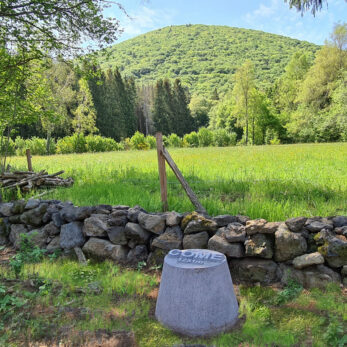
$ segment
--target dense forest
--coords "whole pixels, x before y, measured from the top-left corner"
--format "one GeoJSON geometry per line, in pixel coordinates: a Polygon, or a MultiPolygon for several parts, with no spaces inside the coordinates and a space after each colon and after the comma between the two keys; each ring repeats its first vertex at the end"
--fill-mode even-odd
{"type": "MultiPolygon", "coordinates": [[[[131,137],[137,131],[147,135],[160,131],[165,135],[176,134],[180,137],[199,130],[200,137],[213,137],[213,131],[233,141],[217,141],[217,145],[238,144],[268,144],[302,142],[347,141],[347,24],[338,24],[333,29],[331,36],[322,47],[292,39],[250,30],[211,26],[183,26],[166,28],[143,35],[110,48],[112,56],[107,64],[100,58],[91,65],[81,64],[74,66],[73,62],[45,59],[25,65],[16,78],[19,87],[14,98],[2,107],[2,133],[7,132],[13,139],[17,137],[28,138],[35,136],[47,139],[47,152],[53,138],[60,138],[74,134],[95,134],[121,141],[131,137]],[[5,118],[11,111],[5,105],[16,105],[16,118],[5,118]]],[[[198,143],[186,137],[186,142],[175,141],[179,144],[198,143]]],[[[211,142],[202,140],[200,146],[211,142]]]]}
{"type": "Polygon", "coordinates": [[[299,50],[304,50],[308,55],[312,59],[319,46],[306,42],[282,36],[249,29],[236,28],[225,26],[201,25],[184,25],[182,26],[172,26],[153,31],[115,45],[109,48],[110,57],[100,59],[101,67],[105,69],[118,67],[121,73],[127,76],[133,76],[140,84],[155,83],[158,79],[165,78],[173,79],[180,78],[183,84],[187,86],[192,94],[209,95],[216,88],[223,94],[231,89],[233,82],[232,76],[241,65],[247,60],[251,60],[255,68],[255,76],[257,84],[262,87],[268,86],[276,80],[278,76],[282,74],[292,55],[299,50]]]}

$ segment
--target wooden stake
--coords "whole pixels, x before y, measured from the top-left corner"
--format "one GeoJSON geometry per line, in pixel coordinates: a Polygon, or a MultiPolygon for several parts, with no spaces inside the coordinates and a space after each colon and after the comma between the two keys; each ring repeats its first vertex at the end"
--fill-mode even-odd
{"type": "Polygon", "coordinates": [[[165,163],[165,159],[163,156],[163,150],[164,150],[162,138],[162,133],[158,132],[156,135],[157,152],[158,158],[158,165],[160,184],[162,206],[163,212],[168,211],[167,192],[167,180],[165,163]]]}
{"type": "Polygon", "coordinates": [[[207,212],[203,206],[202,206],[197,197],[184,178],[182,174],[173,160],[168,152],[165,148],[163,148],[162,153],[168,164],[171,168],[174,173],[181,184],[187,195],[192,203],[195,207],[197,212],[205,214],[207,214],[207,212]]]}
{"type": "Polygon", "coordinates": [[[27,162],[28,166],[28,170],[29,172],[33,171],[32,166],[31,158],[32,158],[31,156],[30,149],[26,149],[27,162]]]}

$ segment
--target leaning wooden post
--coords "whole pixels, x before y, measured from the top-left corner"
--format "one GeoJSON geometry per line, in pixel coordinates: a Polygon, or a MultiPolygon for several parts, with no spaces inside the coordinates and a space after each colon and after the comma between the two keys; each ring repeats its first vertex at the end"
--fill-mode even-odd
{"type": "Polygon", "coordinates": [[[181,184],[187,195],[192,203],[195,207],[197,212],[204,214],[208,213],[199,201],[197,197],[193,191],[190,187],[188,183],[184,178],[182,174],[173,160],[168,152],[164,147],[163,149],[163,155],[167,162],[181,184]]]}
{"type": "Polygon", "coordinates": [[[26,155],[27,159],[28,171],[33,171],[31,159],[32,158],[31,155],[30,149],[26,149],[26,155]]]}
{"type": "Polygon", "coordinates": [[[162,137],[162,133],[158,132],[156,135],[157,152],[158,158],[158,165],[160,184],[162,206],[163,212],[168,211],[167,192],[167,180],[165,163],[165,159],[163,155],[163,150],[164,150],[162,137]]]}

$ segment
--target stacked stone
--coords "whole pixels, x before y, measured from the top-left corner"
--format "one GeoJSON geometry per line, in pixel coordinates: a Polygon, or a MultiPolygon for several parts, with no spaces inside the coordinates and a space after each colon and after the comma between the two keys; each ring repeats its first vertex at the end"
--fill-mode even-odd
{"type": "Polygon", "coordinates": [[[145,260],[149,266],[162,264],[164,256],[172,249],[202,249],[206,248],[224,253],[228,258],[233,280],[242,282],[268,284],[280,281],[287,284],[289,278],[293,278],[307,288],[324,286],[330,282],[342,282],[347,286],[347,216],[341,216],[325,218],[320,217],[308,218],[300,217],[290,219],[284,222],[268,222],[263,219],[251,220],[247,217],[225,215],[214,217],[206,217],[195,212],[184,214],[174,212],[162,213],[149,213],[140,207],[102,205],[82,207],[76,207],[70,202],[63,202],[55,200],[40,200],[30,199],[0,204],[0,245],[10,243],[19,248],[20,234],[25,233],[32,235],[32,240],[38,247],[46,248],[49,253],[61,248],[67,254],[75,247],[80,247],[87,256],[102,260],[108,259],[133,265],[145,260]]]}

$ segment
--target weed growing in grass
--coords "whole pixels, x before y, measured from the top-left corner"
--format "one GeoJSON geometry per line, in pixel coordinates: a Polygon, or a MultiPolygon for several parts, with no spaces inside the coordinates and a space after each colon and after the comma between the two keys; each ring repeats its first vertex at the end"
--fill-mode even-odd
{"type": "Polygon", "coordinates": [[[303,287],[298,283],[292,279],[289,279],[287,285],[284,290],[280,291],[277,295],[275,299],[275,303],[278,305],[283,304],[294,299],[295,298],[300,294],[303,289],[303,287]]]}
{"type": "Polygon", "coordinates": [[[31,238],[35,235],[20,234],[20,246],[19,250],[15,256],[10,260],[10,265],[14,272],[17,278],[22,270],[25,263],[36,263],[41,261],[46,251],[45,249],[41,249],[37,246],[32,243],[31,238]]]}

